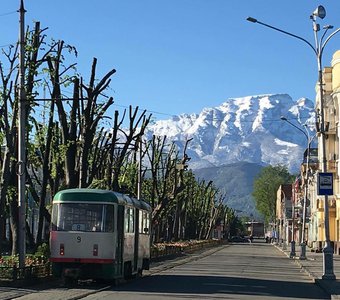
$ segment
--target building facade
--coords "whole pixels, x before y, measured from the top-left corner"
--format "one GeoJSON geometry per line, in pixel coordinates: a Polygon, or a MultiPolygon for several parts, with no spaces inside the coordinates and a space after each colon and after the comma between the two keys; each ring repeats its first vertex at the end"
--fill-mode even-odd
{"type": "Polygon", "coordinates": [[[292,238],[295,233],[292,226],[293,222],[292,214],[293,210],[292,211],[293,206],[292,195],[292,184],[285,184],[280,186],[277,192],[276,203],[277,228],[278,236],[278,242],[286,246],[291,242],[292,238]]]}
{"type": "MultiPolygon", "coordinates": [[[[340,109],[339,105],[340,89],[340,51],[336,51],[333,56],[331,67],[327,67],[323,69],[324,120],[326,164],[326,170],[333,174],[333,195],[328,196],[329,216],[329,227],[331,244],[334,245],[334,252],[339,254],[340,244],[340,182],[339,177],[340,173],[339,156],[339,140],[340,134],[339,125],[339,115],[340,109]]],[[[316,124],[318,144],[318,160],[308,167],[306,166],[301,167],[301,176],[307,179],[308,190],[307,197],[309,201],[309,214],[308,223],[306,223],[307,235],[307,242],[310,247],[316,251],[320,251],[324,245],[325,237],[325,228],[324,224],[325,218],[324,205],[325,197],[317,194],[317,174],[323,170],[323,152],[321,140],[322,138],[321,129],[320,108],[320,87],[318,83],[316,86],[316,124]],[[307,171],[309,176],[305,175],[307,171]]]]}
{"type": "Polygon", "coordinates": [[[325,160],[323,156],[321,127],[320,108],[320,87],[318,83],[316,86],[316,102],[315,106],[316,118],[316,135],[311,137],[309,141],[309,146],[306,150],[301,165],[300,174],[295,183],[291,186],[292,194],[291,221],[284,223],[284,219],[288,220],[284,212],[287,202],[282,200],[283,194],[281,185],[277,193],[277,224],[279,233],[287,237],[287,244],[290,240],[294,240],[299,243],[304,242],[315,251],[321,251],[324,246],[325,236],[325,218],[324,205],[325,197],[318,194],[318,183],[317,181],[318,173],[322,171],[324,160],[326,164],[326,171],[332,173],[333,177],[333,195],[328,196],[330,241],[334,249],[334,253],[340,255],[340,165],[339,160],[340,146],[339,142],[340,136],[340,124],[339,120],[340,110],[340,49],[334,53],[330,67],[323,68],[323,97],[325,144],[325,160]],[[312,141],[317,143],[317,148],[312,146],[312,141]],[[290,231],[292,235],[286,234],[290,231]]]}

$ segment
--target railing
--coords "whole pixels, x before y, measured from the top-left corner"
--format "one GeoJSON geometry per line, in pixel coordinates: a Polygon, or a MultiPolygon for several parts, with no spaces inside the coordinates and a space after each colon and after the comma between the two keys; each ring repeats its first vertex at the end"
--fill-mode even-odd
{"type": "Polygon", "coordinates": [[[51,274],[51,266],[49,262],[44,264],[39,265],[27,266],[23,268],[21,268],[14,266],[9,267],[9,266],[3,267],[5,266],[0,266],[0,280],[6,280],[13,281],[25,279],[31,279],[49,277],[51,274]]]}
{"type": "Polygon", "coordinates": [[[179,255],[185,253],[191,253],[201,249],[218,245],[222,244],[224,242],[221,240],[205,240],[207,241],[202,241],[198,243],[194,243],[183,246],[177,245],[170,245],[164,244],[162,248],[153,247],[151,250],[151,260],[168,257],[174,255],[179,255]]]}

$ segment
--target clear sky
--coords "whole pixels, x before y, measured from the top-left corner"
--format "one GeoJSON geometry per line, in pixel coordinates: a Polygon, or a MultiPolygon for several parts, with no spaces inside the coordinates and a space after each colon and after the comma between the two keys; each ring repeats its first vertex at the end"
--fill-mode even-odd
{"type": "MultiPolygon", "coordinates": [[[[307,45],[300,41],[246,20],[249,16],[305,38],[314,44],[314,39],[310,15],[319,4],[326,8],[327,16],[320,24],[325,25],[331,24],[336,28],[340,27],[340,1],[288,0],[283,1],[263,0],[99,0],[95,1],[83,0],[25,0],[26,16],[26,25],[33,27],[33,21],[41,21],[41,27],[49,27],[47,34],[55,39],[62,39],[76,47],[79,53],[77,61],[79,72],[88,80],[93,56],[98,58],[98,73],[102,75],[113,67],[118,71],[112,78],[111,93],[115,100],[116,108],[132,105],[154,112],[155,119],[166,119],[173,115],[184,113],[199,113],[203,107],[217,106],[229,98],[271,93],[287,93],[295,100],[304,97],[314,100],[317,75],[317,65],[315,55],[307,45]]],[[[14,43],[18,36],[18,14],[19,0],[2,0],[0,6],[0,46],[14,43]]],[[[325,49],[323,63],[325,67],[330,65],[332,54],[340,48],[340,33],[333,37],[325,49]]]]}

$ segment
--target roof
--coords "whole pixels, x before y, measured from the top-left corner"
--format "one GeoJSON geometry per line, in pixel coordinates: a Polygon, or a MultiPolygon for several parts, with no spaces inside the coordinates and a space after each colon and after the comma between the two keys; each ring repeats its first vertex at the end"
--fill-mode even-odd
{"type": "Polygon", "coordinates": [[[132,206],[149,211],[151,211],[151,206],[142,200],[139,200],[130,196],[109,190],[98,189],[78,188],[75,189],[67,189],[60,191],[55,195],[53,199],[53,203],[72,202],[83,202],[81,201],[88,202],[108,202],[115,203],[123,205],[128,205],[132,206]]]}

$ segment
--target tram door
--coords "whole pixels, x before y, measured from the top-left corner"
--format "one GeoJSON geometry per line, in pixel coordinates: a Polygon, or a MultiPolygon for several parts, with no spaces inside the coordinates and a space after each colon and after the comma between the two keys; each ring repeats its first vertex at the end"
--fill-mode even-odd
{"type": "Polygon", "coordinates": [[[135,214],[135,231],[134,248],[134,262],[133,269],[136,271],[138,267],[138,263],[139,247],[139,211],[140,210],[136,209],[135,214]]]}
{"type": "Polygon", "coordinates": [[[123,268],[123,257],[124,237],[124,206],[120,205],[118,205],[117,220],[117,232],[116,259],[117,259],[120,270],[120,274],[122,272],[123,268]]]}

